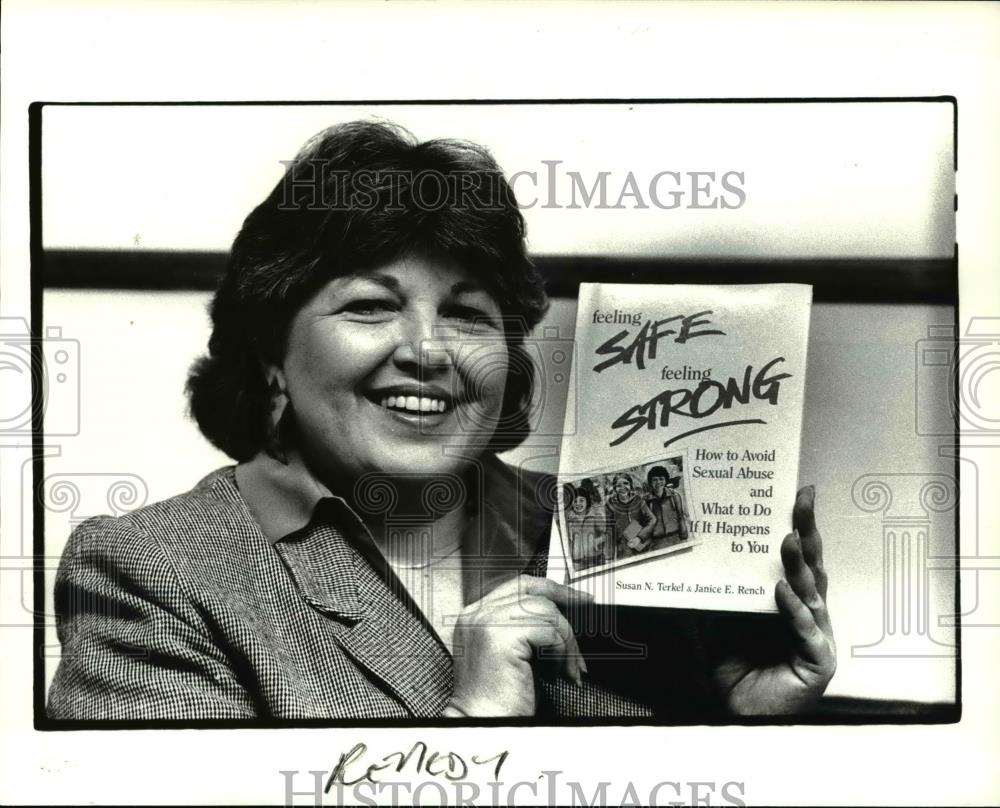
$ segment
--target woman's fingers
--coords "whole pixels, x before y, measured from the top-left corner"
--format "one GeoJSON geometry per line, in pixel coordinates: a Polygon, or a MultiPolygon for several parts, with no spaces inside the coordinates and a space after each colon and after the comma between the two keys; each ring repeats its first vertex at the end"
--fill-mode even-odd
{"type": "Polygon", "coordinates": [[[485,596],[484,601],[499,601],[509,597],[520,598],[531,596],[541,596],[549,599],[558,605],[565,606],[586,604],[595,600],[592,594],[571,588],[548,579],[537,576],[522,574],[511,579],[498,586],[485,596]]]}
{"type": "Polygon", "coordinates": [[[815,498],[815,486],[809,485],[798,490],[794,504],[792,517],[793,527],[803,535],[812,533],[816,531],[814,512],[815,498]]]}
{"type": "Polygon", "coordinates": [[[824,634],[832,636],[832,627],[824,598],[818,587],[812,567],[805,560],[802,542],[797,532],[785,536],[781,546],[781,555],[788,586],[810,613],[816,625],[824,634]]]}
{"type": "Polygon", "coordinates": [[[581,591],[538,576],[521,575],[497,587],[483,599],[482,603],[501,605],[518,602],[530,598],[542,598],[553,603],[567,613],[583,610],[594,602],[594,595],[588,592],[581,591]]]}
{"type": "Polygon", "coordinates": [[[792,523],[801,538],[802,553],[806,562],[812,569],[817,588],[824,599],[827,593],[827,578],[823,563],[823,545],[821,536],[817,528],[815,518],[815,487],[810,485],[799,490],[793,509],[792,523]]]}
{"type": "Polygon", "coordinates": [[[533,649],[541,658],[549,660],[562,659],[565,676],[577,684],[581,684],[581,674],[586,673],[587,668],[570,623],[553,602],[542,596],[535,595],[527,597],[505,605],[503,609],[508,621],[523,631],[527,629],[526,636],[533,649]]]}
{"type": "Polygon", "coordinates": [[[496,588],[483,601],[493,613],[487,619],[495,624],[512,626],[525,633],[525,637],[535,650],[546,648],[544,655],[551,659],[554,653],[562,652],[565,658],[564,672],[571,681],[580,684],[581,673],[587,673],[586,664],[580,652],[572,627],[559,608],[579,608],[593,601],[593,595],[572,589],[553,581],[535,576],[522,575],[496,588]]]}
{"type": "Polygon", "coordinates": [[[563,674],[578,686],[582,685],[581,675],[587,671],[573,631],[568,621],[556,610],[544,620],[528,618],[514,618],[528,623],[524,635],[538,657],[543,660],[562,661],[563,674]]]}
{"type": "Polygon", "coordinates": [[[822,669],[830,669],[835,663],[834,651],[828,635],[820,626],[815,611],[804,603],[800,596],[795,592],[787,581],[782,580],[776,585],[775,598],[779,611],[789,622],[800,642],[801,653],[803,658],[822,669]]]}
{"type": "Polygon", "coordinates": [[[523,592],[527,595],[544,597],[561,606],[577,606],[590,603],[594,600],[594,596],[587,592],[580,591],[545,578],[527,575],[521,575],[518,580],[523,584],[523,592]]]}
{"type": "Polygon", "coordinates": [[[455,647],[463,651],[455,655],[455,685],[451,703],[468,715],[530,715],[537,707],[534,679],[541,665],[559,672],[571,681],[581,683],[581,676],[586,670],[571,624],[561,612],[572,606],[580,607],[591,601],[589,597],[552,581],[530,576],[522,576],[504,582],[482,598],[462,610],[455,628],[455,647]]]}

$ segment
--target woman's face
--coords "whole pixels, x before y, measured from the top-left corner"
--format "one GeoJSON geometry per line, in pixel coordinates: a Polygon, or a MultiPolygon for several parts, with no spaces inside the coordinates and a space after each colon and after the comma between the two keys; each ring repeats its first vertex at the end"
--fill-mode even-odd
{"type": "Polygon", "coordinates": [[[579,513],[584,513],[587,509],[587,499],[582,496],[576,496],[573,501],[573,508],[574,512],[579,513]]]}
{"type": "Polygon", "coordinates": [[[620,478],[615,481],[615,487],[619,500],[624,502],[629,500],[632,495],[632,487],[630,482],[624,478],[620,478]]]}
{"type": "Polygon", "coordinates": [[[447,261],[408,257],[372,271],[331,280],[293,317],[282,366],[270,368],[285,388],[295,416],[301,451],[328,481],[353,480],[366,473],[437,474],[458,469],[465,458],[478,456],[492,435],[499,417],[508,366],[508,354],[499,305],[465,270],[447,261]]]}

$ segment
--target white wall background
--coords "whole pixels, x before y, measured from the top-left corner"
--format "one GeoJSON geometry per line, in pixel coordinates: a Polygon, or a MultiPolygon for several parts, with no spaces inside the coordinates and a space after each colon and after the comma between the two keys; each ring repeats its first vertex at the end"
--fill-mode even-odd
{"type": "Polygon", "coordinates": [[[538,174],[537,192],[527,176],[514,184],[528,221],[530,248],[536,254],[581,254],[778,257],[951,257],[954,245],[952,106],[946,103],[791,104],[549,105],[353,107],[45,107],[43,114],[43,238],[45,247],[137,248],[227,250],[245,216],[274,186],[305,140],[328,125],[361,118],[384,118],[406,126],[419,138],[460,137],[488,146],[509,177],[522,170],[538,174]],[[746,203],[737,210],[660,209],[650,204],[646,189],[659,171],[743,171],[746,203]],[[566,171],[579,171],[589,188],[601,170],[608,172],[609,206],[614,204],[630,170],[636,178],[649,209],[546,208],[550,190],[560,205],[570,204],[571,183],[566,171]],[[557,161],[557,183],[549,186],[544,161],[557,161]]]}

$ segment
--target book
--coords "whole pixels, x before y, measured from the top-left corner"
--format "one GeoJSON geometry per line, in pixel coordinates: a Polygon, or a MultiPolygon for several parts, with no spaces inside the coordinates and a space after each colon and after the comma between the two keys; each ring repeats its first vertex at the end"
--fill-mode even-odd
{"type": "Polygon", "coordinates": [[[599,604],[774,613],[774,586],[783,575],[779,547],[789,532],[797,485],[812,288],[802,284],[713,285],[583,284],[580,288],[575,331],[574,384],[569,391],[558,473],[557,505],[550,538],[548,577],[592,593],[599,604]]]}

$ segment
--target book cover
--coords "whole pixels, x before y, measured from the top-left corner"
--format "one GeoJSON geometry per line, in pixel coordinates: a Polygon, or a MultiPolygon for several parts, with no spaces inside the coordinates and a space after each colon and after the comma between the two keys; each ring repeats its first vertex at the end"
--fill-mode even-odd
{"type": "Polygon", "coordinates": [[[558,478],[558,505],[550,540],[548,577],[593,593],[598,603],[734,611],[775,612],[773,588],[782,575],[780,544],[791,528],[791,511],[796,494],[812,287],[798,284],[735,285],[587,284],[580,285],[575,337],[576,386],[569,391],[558,478]]]}

